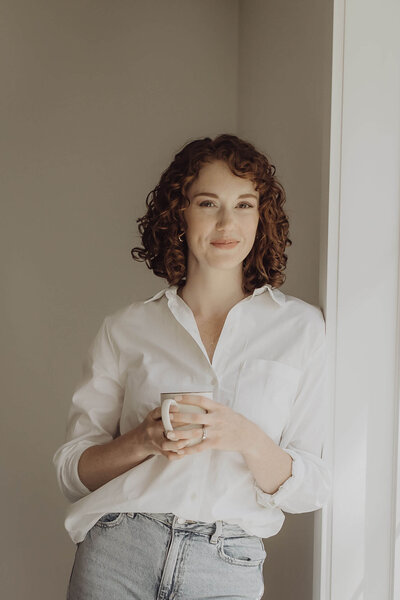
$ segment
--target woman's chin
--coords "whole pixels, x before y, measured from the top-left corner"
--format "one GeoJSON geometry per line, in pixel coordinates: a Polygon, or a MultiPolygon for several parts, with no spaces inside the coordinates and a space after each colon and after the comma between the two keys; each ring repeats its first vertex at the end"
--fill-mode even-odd
{"type": "Polygon", "coordinates": [[[229,258],[221,259],[223,258],[218,259],[208,260],[207,263],[209,267],[222,270],[232,270],[242,268],[243,259],[238,259],[238,257],[232,258],[228,259],[229,258]]]}

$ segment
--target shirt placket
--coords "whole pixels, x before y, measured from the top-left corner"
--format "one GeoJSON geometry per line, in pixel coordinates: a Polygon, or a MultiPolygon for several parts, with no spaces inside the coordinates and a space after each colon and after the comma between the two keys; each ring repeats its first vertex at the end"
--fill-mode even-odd
{"type": "MultiPolygon", "coordinates": [[[[206,360],[209,367],[213,372],[215,384],[223,373],[229,358],[229,348],[232,348],[236,322],[239,317],[240,305],[251,300],[251,298],[246,298],[231,308],[227,316],[215,349],[212,362],[210,362],[206,349],[201,338],[195,318],[192,311],[186,304],[173,294],[167,294],[168,306],[174,317],[185,329],[197,344],[206,360]]],[[[242,336],[235,344],[235,352],[236,356],[240,355],[246,343],[246,336],[242,336]]]]}

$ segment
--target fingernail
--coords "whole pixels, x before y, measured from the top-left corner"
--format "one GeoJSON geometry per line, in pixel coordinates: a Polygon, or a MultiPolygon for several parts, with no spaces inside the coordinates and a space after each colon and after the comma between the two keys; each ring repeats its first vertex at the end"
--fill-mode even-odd
{"type": "Polygon", "coordinates": [[[168,438],[171,439],[175,440],[177,436],[175,436],[177,435],[171,432],[168,432],[167,435],[168,438]]]}
{"type": "Polygon", "coordinates": [[[178,449],[177,454],[181,454],[179,455],[184,454],[184,451],[183,450],[179,450],[178,449]]]}
{"type": "Polygon", "coordinates": [[[181,401],[182,399],[182,395],[177,395],[174,397],[176,401],[181,401]]]}

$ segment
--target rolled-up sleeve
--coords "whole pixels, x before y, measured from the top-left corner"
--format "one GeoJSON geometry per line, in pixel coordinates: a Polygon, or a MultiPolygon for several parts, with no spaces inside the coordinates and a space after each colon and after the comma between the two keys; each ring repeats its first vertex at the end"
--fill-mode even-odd
{"type": "Polygon", "coordinates": [[[82,367],[82,377],[73,394],[68,416],[65,438],[65,442],[55,453],[53,457],[53,463],[56,469],[58,484],[64,496],[72,503],[91,492],[81,481],[78,474],[78,464],[81,454],[90,446],[102,444],[110,441],[116,436],[118,428],[122,407],[124,391],[120,384],[117,352],[110,336],[108,318],[106,317],[96,335],[89,348],[82,367]]]}
{"type": "Polygon", "coordinates": [[[289,513],[300,513],[309,512],[319,509],[328,502],[332,487],[332,470],[323,454],[329,431],[329,395],[327,391],[327,345],[324,325],[323,331],[319,337],[319,343],[307,362],[300,380],[296,396],[292,406],[289,420],[283,431],[279,446],[292,457],[292,474],[273,495],[263,491],[254,480],[254,486],[257,502],[264,507],[278,508],[289,513]]]}

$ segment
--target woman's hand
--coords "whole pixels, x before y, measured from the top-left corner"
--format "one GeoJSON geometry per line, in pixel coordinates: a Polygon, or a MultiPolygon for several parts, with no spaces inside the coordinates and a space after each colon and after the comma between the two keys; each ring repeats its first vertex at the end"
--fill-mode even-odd
{"type": "MultiPolygon", "coordinates": [[[[138,428],[141,432],[142,444],[145,450],[151,455],[161,454],[170,460],[175,460],[182,457],[176,453],[186,444],[186,440],[175,441],[171,441],[166,438],[164,434],[164,428],[161,417],[161,406],[159,406],[150,411],[138,428]]],[[[170,413],[174,413],[178,411],[177,407],[173,405],[170,408],[170,413]]]]}
{"type": "Polygon", "coordinates": [[[178,407],[171,406],[171,422],[175,428],[185,424],[204,425],[207,431],[207,438],[192,446],[183,448],[184,444],[189,440],[195,439],[200,440],[203,432],[203,428],[187,430],[177,430],[167,433],[168,439],[181,442],[182,454],[177,458],[210,449],[233,451],[242,451],[245,427],[248,422],[246,418],[229,407],[203,396],[183,394],[178,402],[178,407]],[[184,413],[179,411],[179,403],[197,405],[207,410],[207,413],[184,413]]]}

